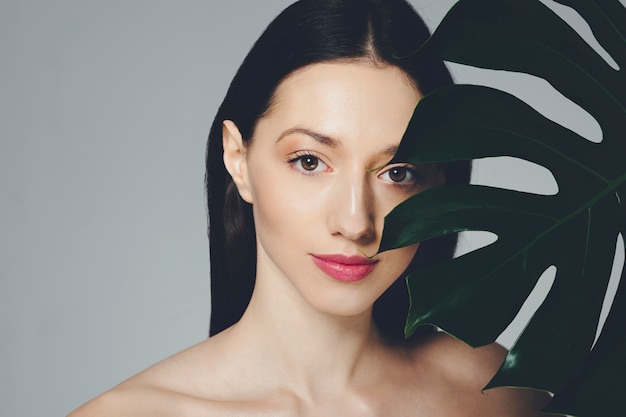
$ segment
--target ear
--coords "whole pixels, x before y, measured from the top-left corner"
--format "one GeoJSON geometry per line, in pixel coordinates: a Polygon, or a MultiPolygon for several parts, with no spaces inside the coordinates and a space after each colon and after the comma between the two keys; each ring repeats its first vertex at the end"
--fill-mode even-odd
{"type": "Polygon", "coordinates": [[[248,203],[252,203],[252,195],[247,171],[246,148],[239,130],[233,121],[229,120],[224,120],[222,127],[223,151],[223,158],[225,166],[232,178],[238,190],[241,197],[248,203]]]}

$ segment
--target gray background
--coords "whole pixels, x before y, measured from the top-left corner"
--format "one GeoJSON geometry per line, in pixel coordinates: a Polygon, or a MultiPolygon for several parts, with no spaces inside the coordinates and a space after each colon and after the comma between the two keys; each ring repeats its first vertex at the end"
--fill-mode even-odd
{"type": "MultiPolygon", "coordinates": [[[[212,118],[239,63],[267,23],[291,0],[192,1],[6,0],[0,1],[0,339],[0,416],[60,416],[151,364],[206,337],[209,317],[209,274],[203,182],[204,144],[212,118]]],[[[543,82],[532,77],[480,71],[454,66],[457,81],[496,85],[516,93],[551,118],[596,141],[601,136],[598,125],[576,105],[565,102],[543,82]]],[[[545,170],[512,160],[498,159],[479,163],[475,181],[552,194],[557,188],[545,170]]],[[[509,346],[551,283],[550,273],[543,277],[536,296],[500,341],[509,346]]],[[[454,0],[414,0],[414,4],[433,28],[454,0]]],[[[485,243],[488,236],[469,236],[464,242],[465,251],[485,243]]]]}

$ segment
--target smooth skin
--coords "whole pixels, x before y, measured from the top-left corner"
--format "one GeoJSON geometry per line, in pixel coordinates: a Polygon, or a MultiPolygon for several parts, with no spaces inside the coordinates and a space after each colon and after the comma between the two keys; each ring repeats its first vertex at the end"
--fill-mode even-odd
{"type": "Polygon", "coordinates": [[[136,375],[72,413],[70,417],[249,416],[407,416],[522,417],[536,416],[549,397],[534,391],[502,388],[481,392],[504,359],[505,350],[497,344],[474,349],[440,332],[407,345],[386,344],[371,321],[372,303],[401,275],[417,249],[417,245],[376,255],[377,264],[369,276],[354,282],[343,282],[324,273],[312,260],[313,255],[374,255],[380,241],[384,216],[396,205],[412,195],[444,181],[443,174],[436,165],[388,165],[421,95],[405,74],[397,68],[365,60],[315,64],[301,69],[287,77],[279,86],[270,110],[259,122],[251,142],[247,146],[233,121],[223,121],[224,161],[243,199],[252,204],[257,236],[257,279],[251,302],[242,319],[231,328],[136,375]]]}

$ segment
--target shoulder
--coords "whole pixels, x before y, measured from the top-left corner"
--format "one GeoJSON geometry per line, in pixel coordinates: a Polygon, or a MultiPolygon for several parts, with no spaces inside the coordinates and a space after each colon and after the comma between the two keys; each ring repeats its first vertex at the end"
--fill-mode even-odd
{"type": "Polygon", "coordinates": [[[479,385],[484,381],[480,389],[487,383],[500,367],[507,353],[505,348],[495,343],[478,348],[474,348],[459,340],[443,332],[437,332],[427,337],[414,351],[415,359],[426,358],[432,366],[436,366],[442,375],[452,377],[456,380],[471,382],[479,385]]]}
{"type": "Polygon", "coordinates": [[[290,398],[268,398],[250,390],[240,376],[244,370],[238,365],[237,356],[232,354],[232,347],[222,342],[222,338],[218,335],[171,356],[130,378],[72,412],[68,417],[182,417],[201,416],[205,417],[230,415],[279,416],[290,398]]]}
{"type": "Polygon", "coordinates": [[[165,359],[128,379],[110,390],[93,399],[71,413],[68,417],[113,417],[170,416],[197,415],[189,410],[195,409],[204,409],[203,415],[220,415],[205,412],[210,409],[213,403],[203,391],[197,388],[198,376],[194,370],[201,361],[202,352],[206,351],[208,340],[165,359]]]}
{"type": "Polygon", "coordinates": [[[188,410],[193,407],[197,407],[201,399],[181,389],[176,381],[177,376],[173,375],[172,384],[164,384],[159,376],[160,363],[155,368],[151,368],[137,375],[132,377],[115,387],[93,399],[71,413],[67,417],[137,417],[175,416],[189,415],[182,410],[188,410]]]}
{"type": "Polygon", "coordinates": [[[263,399],[252,401],[229,401],[200,397],[183,392],[179,392],[171,389],[154,386],[146,386],[122,384],[90,401],[71,413],[66,417],[193,417],[197,416],[208,417],[222,417],[228,415],[264,417],[281,417],[294,414],[286,411],[294,408],[285,408],[286,401],[270,401],[263,399]]]}
{"type": "Polygon", "coordinates": [[[458,409],[473,410],[466,415],[494,415],[510,417],[519,417],[542,416],[539,411],[549,400],[549,395],[534,390],[503,387],[482,391],[495,374],[506,357],[507,350],[496,343],[477,348],[473,348],[463,342],[441,332],[428,337],[425,341],[413,350],[413,359],[417,366],[428,369],[432,375],[436,376],[439,385],[448,392],[455,392],[455,397],[454,401],[458,409]]]}
{"type": "Polygon", "coordinates": [[[113,416],[120,417],[141,416],[148,415],[149,410],[144,406],[150,402],[150,397],[155,397],[156,391],[148,389],[142,389],[130,390],[116,387],[97,397],[70,413],[68,417],[109,417],[113,416]]]}
{"type": "Polygon", "coordinates": [[[198,397],[170,389],[153,386],[129,386],[124,384],[108,391],[90,401],[68,415],[68,417],[179,417],[187,416],[220,417],[230,414],[234,410],[239,411],[242,407],[238,404],[229,404],[224,402],[198,397]]]}

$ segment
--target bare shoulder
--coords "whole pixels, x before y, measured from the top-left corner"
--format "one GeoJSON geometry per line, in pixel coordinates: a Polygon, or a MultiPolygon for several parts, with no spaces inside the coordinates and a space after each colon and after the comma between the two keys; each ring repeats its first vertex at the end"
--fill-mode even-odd
{"type": "Polygon", "coordinates": [[[117,386],[93,399],[71,413],[68,417],[98,417],[103,416],[130,417],[175,415],[193,402],[193,391],[185,387],[184,379],[186,358],[197,348],[193,347],[188,350],[174,355],[131,377],[117,386]]]}
{"type": "Polygon", "coordinates": [[[207,340],[171,356],[135,375],[108,391],[90,401],[71,413],[68,417],[132,417],[188,416],[201,415],[206,416],[219,415],[223,403],[212,398],[212,386],[221,383],[215,378],[207,378],[207,375],[220,375],[219,367],[215,366],[212,353],[215,343],[211,340],[207,340]],[[215,371],[210,373],[211,367],[215,371]]]}
{"type": "Polygon", "coordinates": [[[506,388],[496,388],[484,391],[483,389],[499,369],[507,353],[505,348],[497,344],[492,344],[478,348],[474,348],[444,333],[438,333],[431,336],[414,351],[414,360],[422,366],[427,366],[436,377],[442,389],[455,393],[453,405],[466,411],[466,415],[496,415],[505,417],[518,417],[545,416],[538,411],[550,400],[548,394],[528,389],[506,388]]]}
{"type": "Polygon", "coordinates": [[[172,408],[172,404],[164,400],[165,397],[172,397],[171,392],[164,391],[160,392],[152,387],[146,387],[130,389],[127,387],[116,387],[90,401],[68,415],[68,417],[126,417],[134,416],[138,417],[151,415],[156,416],[166,415],[163,409],[159,409],[159,405],[166,403],[168,408],[172,408]]]}
{"type": "Polygon", "coordinates": [[[123,384],[99,396],[72,412],[68,417],[193,417],[197,416],[208,417],[221,417],[235,413],[239,415],[253,415],[252,411],[256,408],[262,410],[264,404],[229,402],[199,397],[167,388],[146,385],[144,386],[123,384]]]}
{"type": "Polygon", "coordinates": [[[443,332],[439,332],[429,336],[415,351],[417,358],[424,357],[429,359],[430,363],[438,367],[441,373],[456,380],[475,384],[481,388],[491,379],[502,363],[507,353],[506,349],[496,343],[477,348],[473,348],[461,341],[443,332]]]}
{"type": "Polygon", "coordinates": [[[269,398],[250,388],[241,377],[243,371],[238,360],[239,356],[233,354],[233,347],[224,341],[224,337],[220,334],[169,357],[121,383],[117,386],[90,401],[71,413],[68,417],[192,417],[199,416],[206,417],[231,415],[246,416],[283,416],[289,408],[291,398],[282,396],[273,396],[269,398]]]}

